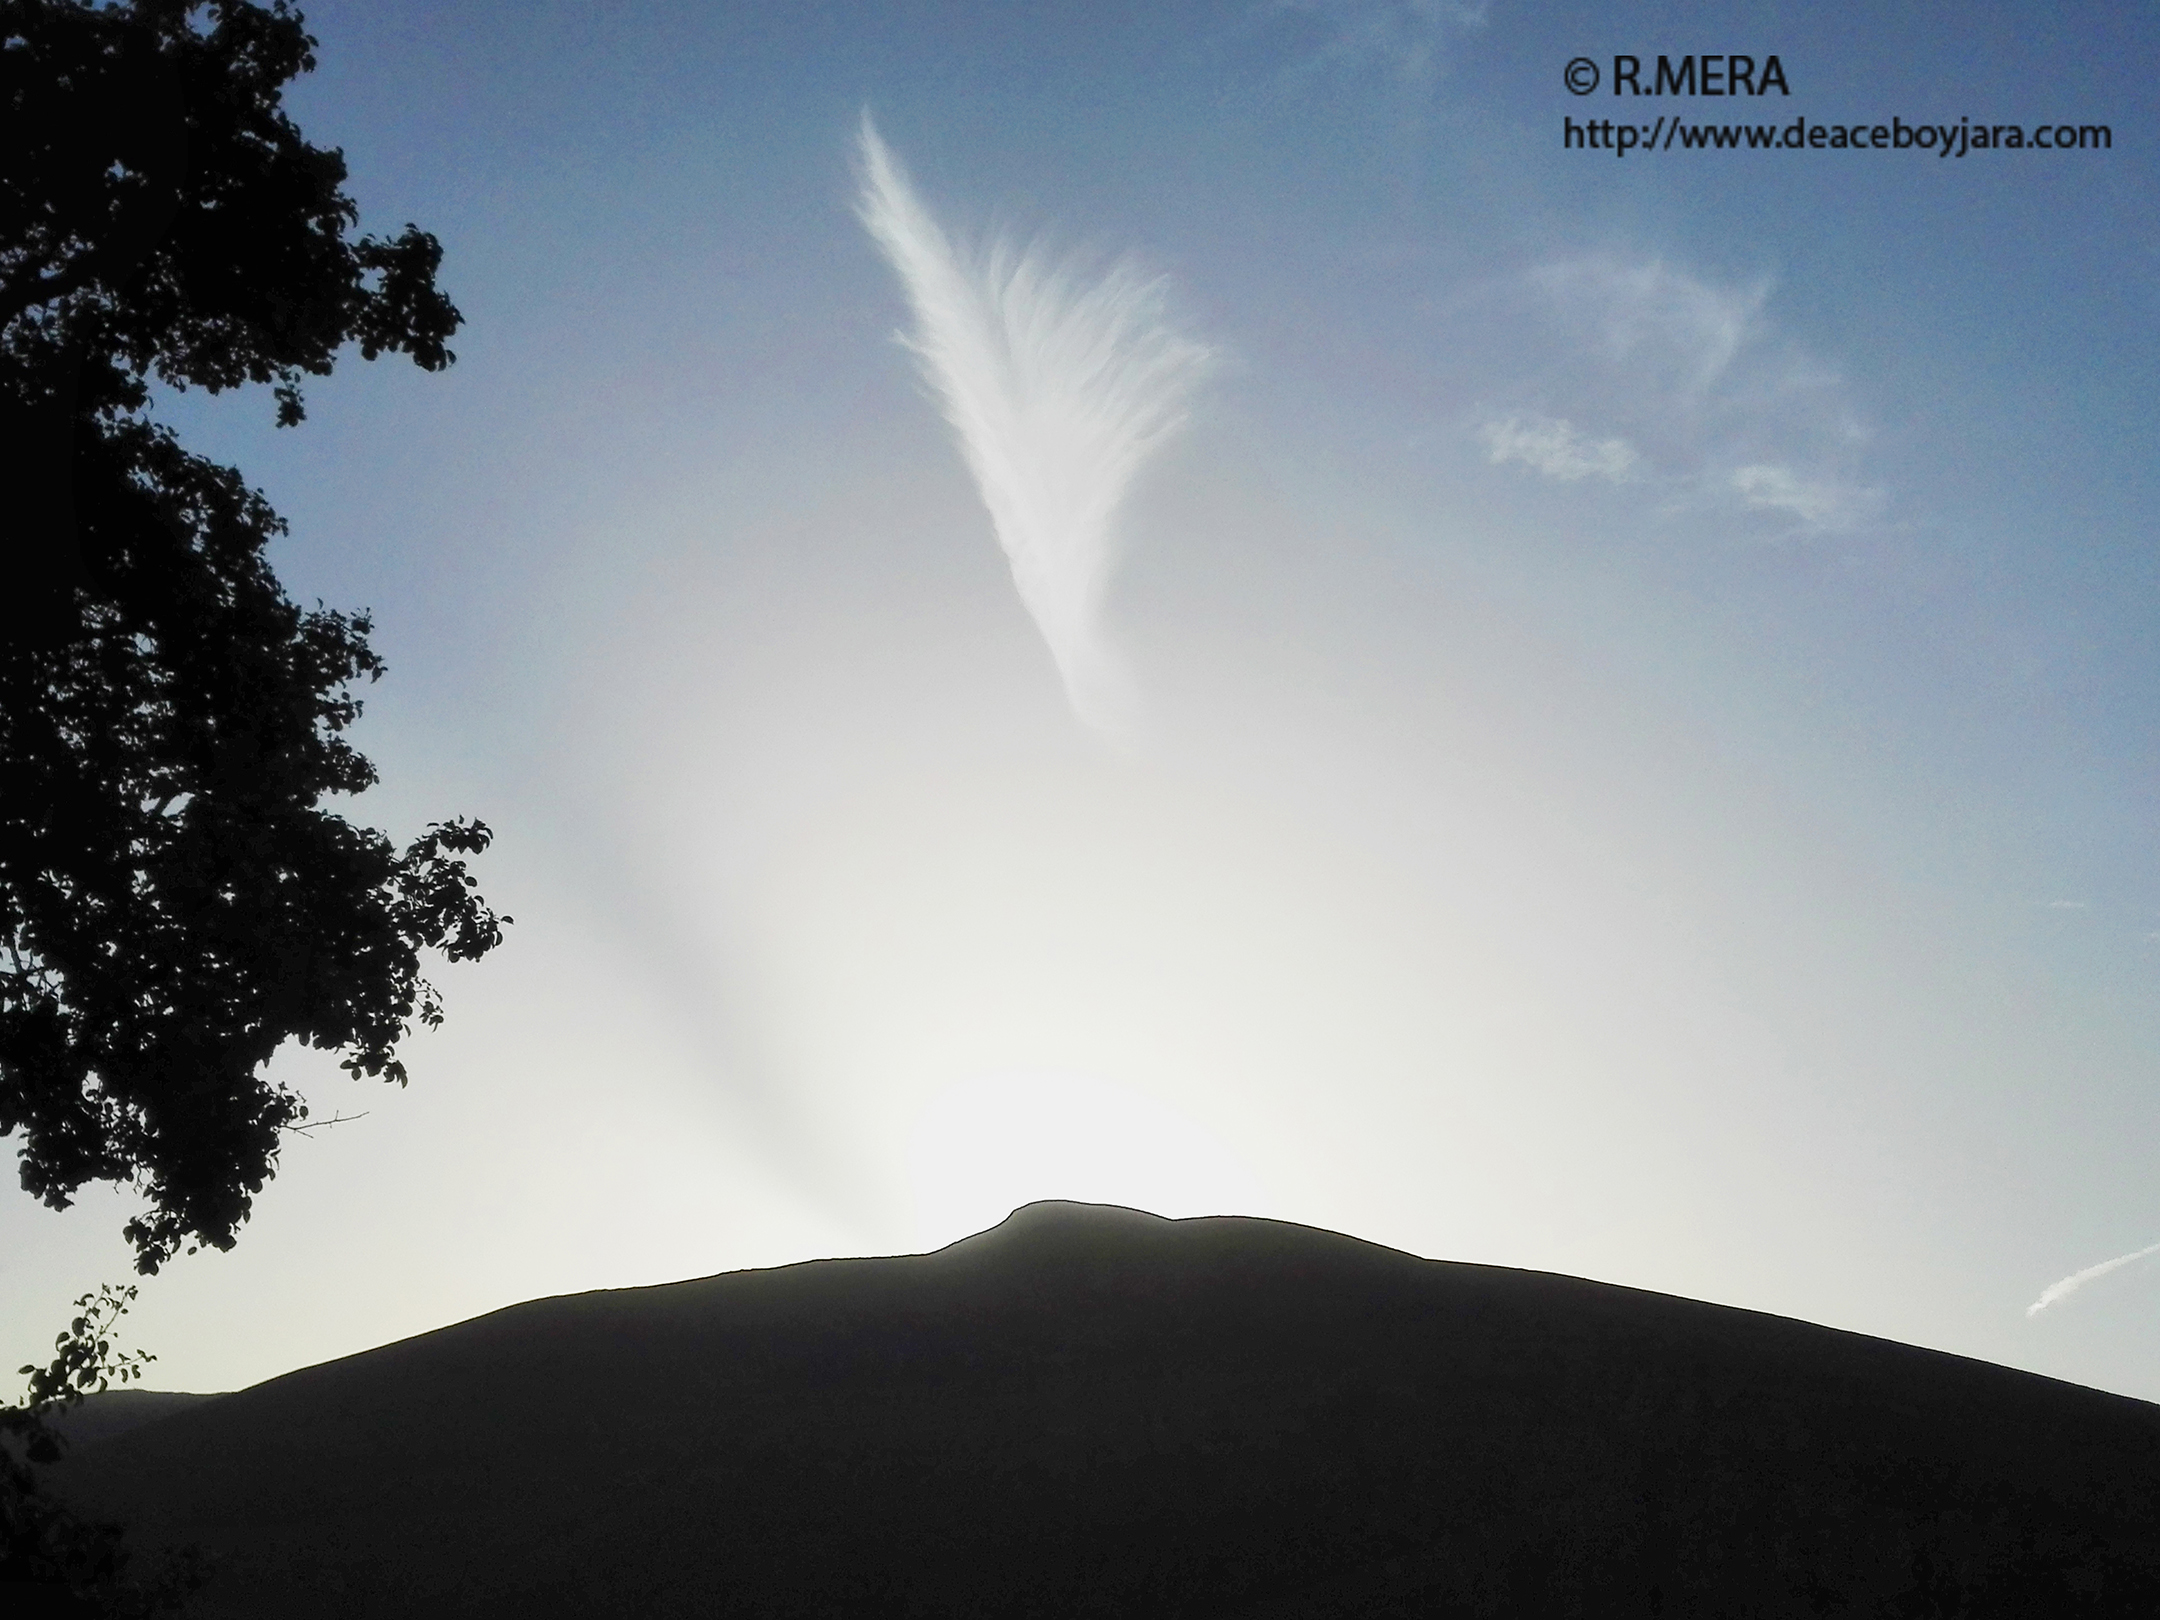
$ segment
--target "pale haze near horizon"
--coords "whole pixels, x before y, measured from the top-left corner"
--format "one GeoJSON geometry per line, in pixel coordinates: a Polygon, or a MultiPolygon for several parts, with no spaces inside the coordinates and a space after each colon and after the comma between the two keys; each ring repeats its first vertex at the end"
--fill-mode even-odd
{"type": "MultiPolygon", "coordinates": [[[[1953,38],[1916,7],[1830,24],[1806,7],[1732,8],[1713,29],[1661,8],[1486,7],[908,8],[765,21],[727,9],[312,7],[323,67],[291,99],[304,131],[347,152],[365,226],[435,230],[466,325],[445,375],[350,358],[284,434],[260,396],[160,398],[189,443],[240,466],[294,525],[275,560],[295,598],[373,609],[390,669],[358,734],[386,783],[351,812],[400,833],[459,812],[495,826],[484,889],[519,922],[487,962],[439,970],[450,1021],[408,1043],[409,1090],[352,1085],[318,1053],[278,1059],[319,1111],[366,1115],[290,1145],[236,1251],[174,1262],[128,1319],[158,1388],[227,1389],[531,1297],[834,1255],[936,1248],[1043,1196],[1294,1219],[1436,1257],[1555,1270],[1786,1314],[2159,1399],[2160,1262],[2124,1265],[2027,1314],[2044,1290],[2160,1238],[2160,886],[2155,886],[2154,350],[2160,271],[2148,18],[2095,13],[2042,40],[2010,9],[1977,8],[1953,38]],[[864,107],[949,231],[1144,266],[1215,366],[1125,500],[1099,622],[1131,685],[1115,745],[1077,720],[952,432],[904,346],[908,300],[855,214],[864,107]],[[1615,116],[1560,82],[1570,56],[1774,50],[1795,90],[1762,117],[2109,121],[2109,153],[1595,155],[1561,148],[1562,117],[1615,116]]],[[[0,1348],[41,1360],[77,1292],[125,1276],[125,1197],[91,1188],[67,1214],[0,1203],[0,1348]]],[[[1688,104],[1690,117],[1755,118],[1744,100],[1688,104]]]]}

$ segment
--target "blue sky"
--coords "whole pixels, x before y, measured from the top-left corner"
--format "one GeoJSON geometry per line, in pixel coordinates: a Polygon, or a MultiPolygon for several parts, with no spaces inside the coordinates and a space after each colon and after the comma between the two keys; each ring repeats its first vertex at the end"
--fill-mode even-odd
{"type": "MultiPolygon", "coordinates": [[[[264,396],[160,399],[191,444],[240,466],[293,524],[276,562],[295,597],[373,610],[389,665],[362,729],[386,782],[353,813],[401,834],[455,812],[493,824],[488,890],[519,922],[495,958],[440,973],[451,1021],[411,1043],[409,1091],[355,1090],[324,1056],[279,1059],[320,1108],[368,1115],[293,1145],[238,1249],[171,1267],[131,1318],[165,1388],[227,1388],[532,1296],[837,1254],[933,1248],[1042,1195],[1301,1219],[1433,1256],[1548,1268],[1809,1318],[2159,1399],[2160,1261],[2125,1266],[2026,1316],[2048,1284],[2160,1238],[2160,891],[2154,413],[2160,248],[2149,73],[2160,22],[2135,8],[1535,6],[314,6],[322,67],[290,99],[303,130],[346,151],[366,226],[434,230],[466,325],[445,375],[350,360],[282,433],[264,396]],[[1090,275],[1125,254],[1163,281],[1163,319],[1214,360],[1117,515],[1123,555],[1099,614],[1134,694],[1114,736],[1076,717],[906,332],[909,299],[857,216],[857,124],[867,108],[931,214],[962,247],[1000,231],[1090,275]],[[1678,112],[1694,120],[2109,124],[2102,152],[1566,151],[1562,120],[1678,112]],[[1564,88],[1571,57],[1777,54],[1792,95],[1632,105],[1564,88]]],[[[123,1270],[120,1194],[59,1214],[0,1204],[10,1345],[34,1356],[76,1292],[123,1270]]]]}

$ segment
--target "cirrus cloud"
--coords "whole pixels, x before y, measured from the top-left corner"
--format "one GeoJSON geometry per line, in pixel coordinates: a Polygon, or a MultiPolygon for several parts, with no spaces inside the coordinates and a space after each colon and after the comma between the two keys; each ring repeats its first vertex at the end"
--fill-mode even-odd
{"type": "Polygon", "coordinates": [[[1571,482],[1593,475],[1621,483],[1633,478],[1640,456],[1623,438],[1593,440],[1565,420],[1528,412],[1518,412],[1487,420],[1477,432],[1493,463],[1518,462],[1554,479],[1571,482]]]}
{"type": "Polygon", "coordinates": [[[1533,359],[1513,388],[1524,403],[1487,412],[1474,430],[1494,463],[1515,462],[1556,481],[1575,482],[1594,477],[1653,490],[1669,512],[1691,510],[1802,534],[1847,532],[1877,519],[1883,495],[1858,475],[1869,434],[1839,372],[1779,331],[1770,315],[1771,283],[1723,284],[1656,259],[1634,260],[1602,254],[1549,262],[1529,270],[1511,296],[1525,339],[1518,352],[1533,359]]]}
{"type": "Polygon", "coordinates": [[[975,248],[953,241],[924,205],[865,111],[858,134],[861,220],[902,283],[916,321],[903,336],[952,428],[1009,563],[1019,595],[1049,647],[1076,715],[1099,730],[1114,730],[1128,701],[1124,675],[1100,625],[1102,600],[1117,552],[1116,517],[1142,465],[1185,424],[1187,399],[1213,359],[1212,350],[1179,334],[1166,318],[1164,281],[1121,259],[1102,273],[997,239],[975,248]]]}

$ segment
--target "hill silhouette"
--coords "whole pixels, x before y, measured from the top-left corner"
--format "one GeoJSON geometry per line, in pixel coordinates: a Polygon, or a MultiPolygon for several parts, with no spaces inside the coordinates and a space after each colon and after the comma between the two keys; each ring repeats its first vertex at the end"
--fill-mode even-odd
{"type": "Polygon", "coordinates": [[[1094,1616],[1298,1620],[1425,1616],[2149,1615],[2160,1612],[2160,1407],[1982,1363],[1764,1315],[1560,1276],[1416,1258],[1329,1232],[1254,1218],[1165,1219],[1110,1207],[1046,1203],[932,1255],[823,1261],[660,1286],[544,1299],[286,1376],[75,1447],[54,1478],[78,1503],[124,1517],[138,1542],[199,1541],[221,1564],[199,1607],[208,1616],[1094,1616]]]}
{"type": "Polygon", "coordinates": [[[46,1421],[75,1448],[131,1430],[220,1397],[214,1394],[156,1391],[138,1388],[114,1388],[86,1396],[77,1406],[52,1414],[46,1421]]]}

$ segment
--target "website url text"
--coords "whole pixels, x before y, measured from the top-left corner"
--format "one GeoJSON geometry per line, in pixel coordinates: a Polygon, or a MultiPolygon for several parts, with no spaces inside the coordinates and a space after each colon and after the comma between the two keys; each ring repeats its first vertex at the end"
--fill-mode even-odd
{"type": "Polygon", "coordinates": [[[1787,124],[1704,123],[1667,115],[1648,125],[1608,119],[1564,120],[1564,149],[1608,151],[1623,157],[1633,152],[1713,150],[1913,150],[1960,158],[1974,151],[2019,150],[2068,151],[2111,150],[2112,126],[2101,124],[1974,124],[1968,117],[1951,124],[1909,124],[1897,117],[1889,123],[1819,123],[1803,116],[1787,124]]]}

